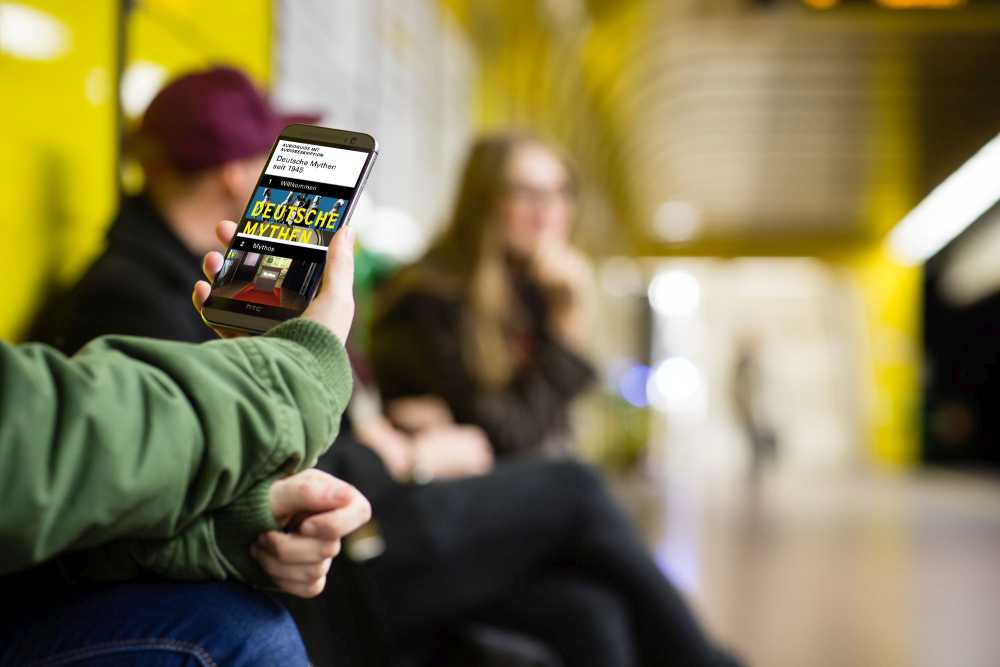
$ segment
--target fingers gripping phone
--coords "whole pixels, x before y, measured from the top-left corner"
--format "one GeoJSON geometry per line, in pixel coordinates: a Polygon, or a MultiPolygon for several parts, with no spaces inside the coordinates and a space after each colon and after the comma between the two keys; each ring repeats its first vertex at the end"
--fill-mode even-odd
{"type": "Polygon", "coordinates": [[[369,134],[305,125],[291,125],[284,129],[273,147],[214,282],[211,293],[203,308],[203,317],[210,326],[262,333],[284,320],[300,315],[319,289],[329,244],[334,235],[347,224],[378,154],[378,142],[369,134]]]}

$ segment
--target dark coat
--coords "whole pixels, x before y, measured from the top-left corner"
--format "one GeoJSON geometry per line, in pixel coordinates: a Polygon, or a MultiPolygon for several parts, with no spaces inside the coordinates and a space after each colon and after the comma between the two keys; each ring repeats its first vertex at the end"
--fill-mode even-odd
{"type": "Polygon", "coordinates": [[[169,228],[162,217],[145,196],[125,198],[108,234],[107,247],[73,288],[51,300],[43,311],[30,338],[50,343],[66,353],[73,353],[93,338],[108,333],[143,336],[190,342],[201,342],[215,338],[192,307],[190,297],[195,281],[202,278],[201,258],[193,254],[169,228]]]}
{"type": "Polygon", "coordinates": [[[498,456],[566,453],[569,441],[569,409],[572,402],[594,379],[596,373],[586,360],[549,333],[544,323],[545,313],[537,293],[533,297],[529,286],[525,301],[535,323],[529,346],[530,354],[510,383],[498,391],[483,389],[464,363],[460,333],[465,306],[461,301],[420,291],[412,291],[398,298],[376,321],[373,325],[371,355],[379,388],[385,400],[410,396],[435,395],[447,403],[457,422],[477,425],[484,430],[498,456]]]}

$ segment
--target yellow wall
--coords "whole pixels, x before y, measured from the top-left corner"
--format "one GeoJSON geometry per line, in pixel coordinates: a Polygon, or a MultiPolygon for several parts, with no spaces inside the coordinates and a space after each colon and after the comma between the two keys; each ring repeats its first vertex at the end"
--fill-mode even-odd
{"type": "MultiPolygon", "coordinates": [[[[5,91],[16,91],[0,107],[0,123],[5,129],[0,139],[0,154],[5,156],[0,186],[5,215],[0,218],[0,238],[4,239],[5,308],[0,309],[0,339],[18,340],[50,286],[73,281],[103,247],[104,234],[116,208],[118,139],[116,125],[118,1],[65,2],[57,0],[27,0],[16,4],[42,13],[64,30],[65,50],[50,60],[30,60],[0,51],[0,80],[5,91]]],[[[138,3],[127,24],[127,64],[140,60],[162,66],[169,76],[213,63],[228,63],[244,68],[262,86],[270,79],[272,17],[270,0],[145,0],[138,3]]]]}
{"type": "Polygon", "coordinates": [[[863,395],[869,459],[882,467],[893,468],[906,467],[918,462],[919,434],[921,356],[920,352],[922,269],[917,266],[902,266],[892,257],[884,243],[876,243],[869,248],[852,254],[844,263],[855,279],[863,304],[865,329],[862,334],[861,363],[869,388],[863,395]]]}
{"type": "Polygon", "coordinates": [[[4,155],[0,186],[0,198],[4,205],[0,223],[0,235],[4,245],[4,306],[0,311],[0,339],[15,339],[33,313],[46,287],[79,272],[100,245],[103,226],[114,210],[116,141],[114,92],[117,2],[106,0],[90,2],[62,2],[58,0],[33,0],[21,4],[42,12],[64,30],[65,51],[49,60],[29,60],[0,51],[0,77],[5,94],[0,110],[0,155],[4,155]]]}

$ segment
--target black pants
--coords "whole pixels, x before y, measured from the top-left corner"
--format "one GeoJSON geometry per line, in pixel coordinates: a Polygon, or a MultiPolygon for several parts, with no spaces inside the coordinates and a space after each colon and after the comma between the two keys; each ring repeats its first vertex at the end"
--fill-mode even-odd
{"type": "MultiPolygon", "coordinates": [[[[567,667],[596,667],[734,665],[738,663],[717,649],[705,635],[680,595],[657,567],[630,522],[610,496],[597,472],[578,462],[534,460],[501,464],[489,475],[421,486],[396,485],[367,465],[333,468],[369,495],[386,544],[385,553],[364,565],[371,605],[386,643],[399,646],[435,634],[461,620],[478,620],[523,633],[543,641],[562,658],[567,667]]],[[[339,451],[339,457],[375,458],[370,452],[351,452],[361,446],[353,443],[339,451]]]]}

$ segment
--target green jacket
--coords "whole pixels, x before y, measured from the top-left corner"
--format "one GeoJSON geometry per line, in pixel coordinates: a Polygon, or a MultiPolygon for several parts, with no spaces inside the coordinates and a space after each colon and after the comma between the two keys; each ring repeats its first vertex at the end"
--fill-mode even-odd
{"type": "Polygon", "coordinates": [[[271,582],[250,557],[248,547],[259,533],[276,528],[269,506],[269,486],[276,478],[310,466],[335,438],[351,389],[351,370],[342,343],[323,326],[300,318],[283,323],[264,336],[193,345],[128,337],[100,337],[69,359],[41,345],[0,346],[0,576],[60,557],[62,569],[89,578],[126,578],[144,569],[181,579],[234,578],[266,586],[271,582]]]}

